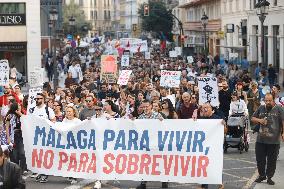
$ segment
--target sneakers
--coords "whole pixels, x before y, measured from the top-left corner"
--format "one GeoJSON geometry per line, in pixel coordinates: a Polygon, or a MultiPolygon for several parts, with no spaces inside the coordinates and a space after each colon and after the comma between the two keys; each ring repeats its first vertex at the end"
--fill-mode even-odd
{"type": "Polygon", "coordinates": [[[275,182],[270,179],[272,178],[268,178],[267,180],[267,184],[271,185],[275,185],[275,182]]]}
{"type": "Polygon", "coordinates": [[[31,173],[33,174],[29,177],[33,178],[37,178],[38,177],[38,173],[31,173]]]}
{"type": "Polygon", "coordinates": [[[92,188],[96,189],[100,189],[101,187],[101,182],[100,181],[96,181],[94,187],[92,188]]]}
{"type": "Polygon", "coordinates": [[[42,176],[38,174],[37,175],[35,179],[37,183],[38,182],[40,181],[42,176]]]}
{"type": "Polygon", "coordinates": [[[256,183],[260,183],[265,180],[266,180],[266,177],[264,176],[259,176],[255,181],[256,183]]]}
{"type": "Polygon", "coordinates": [[[146,183],[141,183],[140,185],[135,188],[137,189],[146,189],[146,183]]]}
{"type": "Polygon", "coordinates": [[[48,182],[47,177],[48,176],[41,176],[41,178],[39,182],[41,183],[45,183],[48,182]]]}

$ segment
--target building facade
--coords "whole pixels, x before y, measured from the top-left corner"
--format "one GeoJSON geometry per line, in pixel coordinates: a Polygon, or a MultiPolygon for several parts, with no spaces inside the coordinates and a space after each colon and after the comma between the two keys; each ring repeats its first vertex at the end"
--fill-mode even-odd
{"type": "Polygon", "coordinates": [[[208,23],[206,27],[206,38],[209,55],[210,54],[214,56],[220,53],[220,39],[217,32],[221,31],[221,9],[220,11],[221,5],[220,6],[221,0],[189,0],[179,6],[179,8],[185,9],[185,20],[183,26],[184,26],[185,42],[184,42],[186,47],[193,47],[198,54],[204,52],[204,46],[205,40],[204,29],[201,22],[201,18],[204,13],[209,17],[208,23]]]}
{"type": "Polygon", "coordinates": [[[147,1],[149,0],[120,0],[120,28],[121,32],[125,35],[122,37],[139,37],[141,33],[141,29],[140,24],[141,26],[141,21],[139,17],[138,10],[142,4],[149,2],[147,1]]]}
{"type": "Polygon", "coordinates": [[[249,47],[248,60],[253,64],[260,63],[264,61],[274,66],[279,74],[278,80],[281,86],[283,84],[284,76],[284,16],[284,1],[274,0],[269,0],[270,4],[268,14],[264,22],[264,32],[265,36],[264,43],[264,60],[262,60],[261,55],[261,24],[255,10],[255,1],[252,1],[250,5],[250,9],[248,12],[248,24],[249,47]]]}
{"type": "Polygon", "coordinates": [[[113,0],[64,0],[62,4],[67,4],[67,5],[72,1],[80,6],[83,14],[84,14],[87,21],[91,23],[93,28],[90,32],[90,36],[94,36],[97,32],[100,36],[104,34],[109,35],[112,29],[112,23],[111,18],[113,5],[113,0]]]}
{"type": "Polygon", "coordinates": [[[221,55],[223,55],[225,59],[230,60],[230,53],[238,54],[238,57],[234,56],[234,57],[240,59],[247,58],[248,42],[247,28],[248,16],[247,12],[250,8],[250,1],[244,0],[221,0],[221,14],[222,30],[219,34],[220,38],[221,55]]]}
{"type": "Polygon", "coordinates": [[[0,18],[1,16],[0,25],[0,59],[9,59],[10,66],[14,64],[18,71],[28,78],[30,72],[37,68],[41,68],[41,45],[40,10],[40,1],[36,0],[1,0],[0,5],[0,18]],[[12,18],[14,19],[8,19],[8,17],[12,18]]]}

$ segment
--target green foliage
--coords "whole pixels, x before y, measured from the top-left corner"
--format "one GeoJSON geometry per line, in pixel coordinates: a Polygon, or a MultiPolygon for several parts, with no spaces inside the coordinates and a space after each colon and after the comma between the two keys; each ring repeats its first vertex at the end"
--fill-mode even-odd
{"type": "Polygon", "coordinates": [[[156,1],[150,0],[149,3],[149,16],[144,16],[144,5],[142,4],[139,9],[138,12],[139,15],[142,20],[142,30],[150,32],[154,32],[157,34],[161,32],[162,32],[168,36],[171,32],[173,27],[174,19],[172,15],[171,10],[167,10],[165,3],[161,1],[156,1]]]}
{"type": "Polygon", "coordinates": [[[65,34],[69,34],[73,32],[74,35],[78,35],[83,36],[87,34],[87,31],[92,29],[92,24],[87,21],[83,12],[78,4],[74,3],[74,0],[71,0],[69,5],[64,5],[63,10],[63,26],[64,32],[65,34]],[[72,15],[75,19],[75,26],[70,26],[69,24],[69,20],[71,17],[72,15]],[[84,27],[85,26],[87,27],[84,27]],[[88,30],[85,30],[86,29],[88,30]]]}

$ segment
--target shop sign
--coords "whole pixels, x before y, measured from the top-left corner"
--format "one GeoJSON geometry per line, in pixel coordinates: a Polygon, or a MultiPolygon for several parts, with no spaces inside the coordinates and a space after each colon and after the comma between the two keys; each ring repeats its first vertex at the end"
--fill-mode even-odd
{"type": "Polygon", "coordinates": [[[24,14],[0,14],[0,26],[9,26],[22,25],[26,25],[26,15],[24,14]]]}
{"type": "Polygon", "coordinates": [[[61,0],[41,0],[40,3],[41,6],[57,6],[61,4],[61,0]]]}
{"type": "Polygon", "coordinates": [[[4,51],[19,50],[26,50],[26,43],[0,43],[0,51],[4,51]]]}

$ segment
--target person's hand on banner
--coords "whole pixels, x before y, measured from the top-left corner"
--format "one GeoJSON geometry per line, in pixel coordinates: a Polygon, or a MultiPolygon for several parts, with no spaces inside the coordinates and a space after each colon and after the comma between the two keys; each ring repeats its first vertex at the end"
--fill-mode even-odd
{"type": "Polygon", "coordinates": [[[195,109],[193,113],[192,118],[194,121],[197,121],[197,114],[198,116],[197,112],[198,114],[198,109],[195,109]]]}

